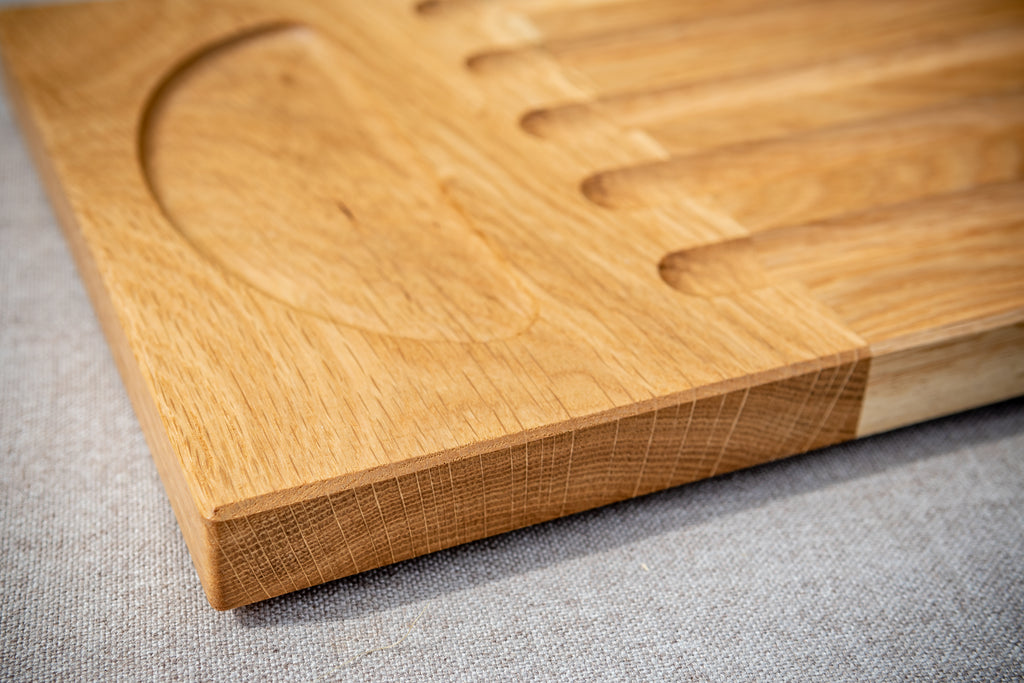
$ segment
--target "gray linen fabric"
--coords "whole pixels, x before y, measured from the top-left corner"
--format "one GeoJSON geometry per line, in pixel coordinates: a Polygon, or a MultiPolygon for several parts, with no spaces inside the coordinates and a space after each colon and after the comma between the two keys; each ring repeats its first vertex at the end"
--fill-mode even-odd
{"type": "Polygon", "coordinates": [[[0,678],[24,680],[167,680],[518,679],[528,680],[670,678],[722,680],[1020,679],[1024,671],[1024,402],[1014,401],[594,511],[388,567],[228,613],[212,611],[205,600],[114,364],[6,105],[0,102],[0,551],[0,678]]]}

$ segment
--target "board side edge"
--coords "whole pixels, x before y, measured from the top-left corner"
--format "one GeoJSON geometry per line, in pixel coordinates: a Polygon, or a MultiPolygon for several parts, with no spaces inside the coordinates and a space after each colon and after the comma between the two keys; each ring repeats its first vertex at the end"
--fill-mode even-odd
{"type": "Polygon", "coordinates": [[[159,414],[157,407],[131,351],[128,341],[106,292],[98,267],[82,235],[58,174],[45,150],[45,144],[9,63],[5,64],[0,59],[0,79],[7,93],[14,118],[23,135],[46,194],[71,253],[141,427],[148,446],[208,600],[216,609],[228,609],[227,604],[217,587],[224,583],[218,578],[224,571],[218,564],[222,557],[216,548],[214,529],[209,515],[203,515],[192,496],[159,414]]]}
{"type": "Polygon", "coordinates": [[[234,608],[404,560],[649,493],[750,467],[854,438],[871,358],[845,362],[824,359],[818,370],[717,396],[702,398],[480,454],[271,509],[209,523],[219,569],[206,593],[218,596],[220,608],[234,608]]]}

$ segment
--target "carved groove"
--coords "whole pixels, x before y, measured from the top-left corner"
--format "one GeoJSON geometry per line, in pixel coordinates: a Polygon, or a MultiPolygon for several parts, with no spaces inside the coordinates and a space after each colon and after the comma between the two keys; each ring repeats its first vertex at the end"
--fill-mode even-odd
{"type": "Polygon", "coordinates": [[[477,342],[513,337],[528,328],[536,314],[536,304],[523,285],[455,206],[432,168],[418,153],[408,135],[378,114],[369,123],[361,113],[372,107],[377,95],[343,72],[346,65],[314,31],[298,26],[276,26],[249,33],[203,51],[166,79],[151,102],[141,133],[141,155],[149,186],[171,224],[205,257],[255,289],[298,310],[377,333],[413,339],[477,342]],[[275,180],[277,191],[267,195],[267,177],[275,180]]]}

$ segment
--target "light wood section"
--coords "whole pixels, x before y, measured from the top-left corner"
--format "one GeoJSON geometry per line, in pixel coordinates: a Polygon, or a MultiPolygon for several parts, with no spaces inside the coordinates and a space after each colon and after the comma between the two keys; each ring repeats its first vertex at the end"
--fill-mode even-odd
{"type": "Polygon", "coordinates": [[[0,43],[18,112],[109,339],[210,600],[218,608],[233,607],[459,543],[1024,392],[1020,328],[1024,315],[1021,3],[984,0],[675,3],[667,0],[389,0],[375,3],[123,1],[3,12],[0,43]],[[941,390],[957,398],[914,402],[914,394],[941,390]]]}
{"type": "Polygon", "coordinates": [[[858,437],[894,429],[906,424],[956,412],[1020,395],[1024,379],[1024,322],[1005,326],[992,325],[992,329],[971,333],[969,326],[958,335],[947,334],[947,339],[881,354],[872,361],[871,377],[857,429],[858,437]]]}

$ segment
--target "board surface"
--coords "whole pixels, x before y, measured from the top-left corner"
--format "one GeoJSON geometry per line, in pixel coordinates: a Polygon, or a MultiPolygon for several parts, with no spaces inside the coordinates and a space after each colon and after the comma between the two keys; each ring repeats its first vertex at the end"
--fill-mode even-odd
{"type": "Polygon", "coordinates": [[[0,46],[19,115],[111,345],[210,601],[229,608],[529,524],[1024,393],[1024,3],[1001,0],[822,1],[528,0],[151,2],[126,1],[10,11],[0,14],[0,46]]]}

